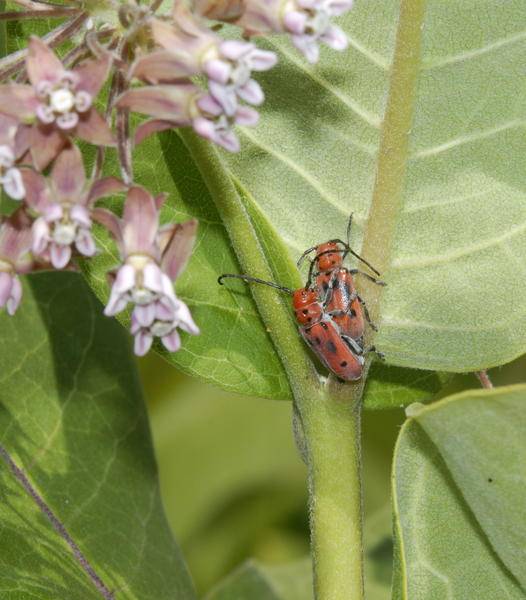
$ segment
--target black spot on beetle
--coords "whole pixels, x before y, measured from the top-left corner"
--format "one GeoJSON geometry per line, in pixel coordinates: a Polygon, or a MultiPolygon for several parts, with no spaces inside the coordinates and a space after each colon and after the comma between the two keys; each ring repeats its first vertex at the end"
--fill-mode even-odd
{"type": "Polygon", "coordinates": [[[344,291],[347,296],[350,296],[351,294],[351,290],[349,285],[348,282],[345,282],[344,285],[344,291]]]}
{"type": "Polygon", "coordinates": [[[332,260],[331,264],[334,265],[336,264],[336,261],[334,260],[332,260]]]}
{"type": "Polygon", "coordinates": [[[318,345],[322,344],[321,343],[321,340],[317,337],[316,336],[315,340],[318,345]]]}
{"type": "Polygon", "coordinates": [[[303,315],[307,315],[308,313],[308,309],[304,309],[302,312],[303,315]]]}
{"type": "Polygon", "coordinates": [[[336,354],[337,350],[336,346],[334,344],[330,339],[327,343],[327,347],[331,353],[336,354]]]}
{"type": "Polygon", "coordinates": [[[323,281],[322,284],[323,291],[326,292],[328,289],[329,285],[327,281],[323,281]]]}
{"type": "Polygon", "coordinates": [[[312,320],[311,316],[310,318],[309,316],[307,319],[308,322],[311,322],[312,320]]]}
{"type": "Polygon", "coordinates": [[[350,309],[349,313],[352,318],[356,317],[357,315],[356,311],[354,309],[350,309]]]}
{"type": "Polygon", "coordinates": [[[325,330],[328,330],[328,327],[326,323],[322,322],[321,325],[325,330]]]}
{"type": "Polygon", "coordinates": [[[339,365],[342,367],[346,367],[348,363],[345,361],[344,361],[339,365]]]}
{"type": "Polygon", "coordinates": [[[339,289],[340,283],[339,279],[336,277],[332,279],[332,289],[335,290],[339,289]]]}

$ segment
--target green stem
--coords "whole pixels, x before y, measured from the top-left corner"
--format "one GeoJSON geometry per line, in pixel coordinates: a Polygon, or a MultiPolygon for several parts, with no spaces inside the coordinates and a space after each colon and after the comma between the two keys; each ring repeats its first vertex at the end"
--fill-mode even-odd
{"type": "MultiPolygon", "coordinates": [[[[305,435],[305,454],[309,468],[313,568],[316,600],[360,600],[364,599],[360,462],[360,403],[363,390],[363,381],[342,383],[330,375],[327,385],[323,385],[307,355],[298,335],[297,326],[291,319],[283,301],[290,303],[290,298],[283,299],[278,292],[265,286],[252,285],[251,289],[265,326],[270,329],[273,342],[280,357],[292,388],[301,422],[298,426],[305,435]]],[[[208,187],[227,230],[244,274],[271,281],[273,277],[242,200],[216,150],[213,146],[187,129],[180,132],[208,187]]]]}
{"type": "Polygon", "coordinates": [[[341,384],[334,378],[327,387],[327,396],[320,401],[307,400],[298,402],[306,439],[309,473],[311,536],[315,598],[319,600],[364,600],[362,512],[360,423],[361,396],[363,392],[363,382],[341,384]]]}

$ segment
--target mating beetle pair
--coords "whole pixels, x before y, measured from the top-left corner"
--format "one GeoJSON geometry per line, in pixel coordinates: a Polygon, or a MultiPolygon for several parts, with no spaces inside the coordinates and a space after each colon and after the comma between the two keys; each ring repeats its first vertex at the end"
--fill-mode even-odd
{"type": "Polygon", "coordinates": [[[314,260],[308,259],[311,263],[307,282],[304,288],[293,291],[285,287],[251,277],[232,274],[226,274],[219,277],[218,281],[221,285],[224,277],[232,277],[264,284],[293,295],[293,308],[297,319],[300,324],[299,331],[323,364],[340,378],[346,380],[356,380],[361,377],[365,354],[373,351],[383,360],[383,355],[372,346],[363,350],[364,323],[359,304],[363,306],[365,318],[374,330],[376,329],[369,316],[365,302],[358,294],[354,286],[353,275],[359,273],[380,286],[386,284],[357,269],[348,270],[341,265],[349,252],[370,268],[375,274],[380,275],[373,267],[350,248],[350,232],[353,214],[351,214],[347,229],[347,244],[338,238],[306,250],[298,261],[298,269],[311,252],[316,251],[314,260]]]}

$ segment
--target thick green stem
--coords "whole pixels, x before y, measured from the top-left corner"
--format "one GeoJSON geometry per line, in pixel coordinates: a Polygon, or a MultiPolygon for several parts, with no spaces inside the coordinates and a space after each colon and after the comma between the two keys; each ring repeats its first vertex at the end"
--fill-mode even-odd
{"type": "Polygon", "coordinates": [[[362,512],[360,424],[361,395],[363,390],[362,384],[343,384],[333,379],[326,389],[326,396],[321,399],[297,399],[305,435],[309,472],[311,537],[315,596],[316,600],[363,600],[364,594],[362,512]]]}
{"type": "MultiPolygon", "coordinates": [[[[364,381],[343,383],[331,376],[326,386],[322,384],[305,352],[297,331],[297,326],[291,320],[278,292],[265,286],[252,285],[251,289],[264,323],[269,330],[290,382],[295,398],[305,445],[305,454],[309,466],[313,564],[316,600],[364,600],[360,463],[360,404],[364,381]]],[[[200,170],[207,184],[228,232],[244,273],[267,280],[272,280],[272,274],[242,201],[215,148],[189,130],[182,130],[181,134],[200,170]]]]}

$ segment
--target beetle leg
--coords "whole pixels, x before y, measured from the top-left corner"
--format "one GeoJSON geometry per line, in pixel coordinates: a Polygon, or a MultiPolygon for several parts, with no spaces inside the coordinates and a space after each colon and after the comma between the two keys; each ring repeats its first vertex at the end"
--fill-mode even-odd
{"type": "Polygon", "coordinates": [[[377,327],[371,321],[365,301],[359,296],[357,296],[358,299],[360,303],[363,307],[365,316],[367,321],[371,327],[374,331],[377,331],[377,327]]]}
{"type": "Polygon", "coordinates": [[[383,286],[384,286],[388,285],[384,282],[380,281],[361,271],[357,269],[353,269],[349,271],[352,276],[356,274],[360,274],[362,275],[371,281],[377,284],[383,286]]]}

